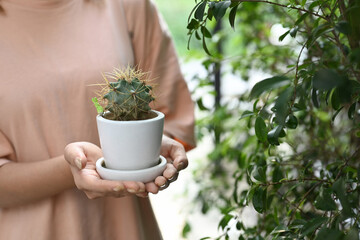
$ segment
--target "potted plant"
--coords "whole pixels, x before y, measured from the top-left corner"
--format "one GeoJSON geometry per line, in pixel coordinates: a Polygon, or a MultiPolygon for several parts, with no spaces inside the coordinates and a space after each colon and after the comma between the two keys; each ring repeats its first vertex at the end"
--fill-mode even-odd
{"type": "Polygon", "coordinates": [[[101,89],[98,93],[98,97],[93,98],[92,100],[98,112],[96,117],[100,142],[104,157],[98,160],[96,166],[100,176],[104,179],[113,180],[126,180],[146,182],[152,181],[164,170],[166,163],[166,159],[160,155],[160,150],[162,138],[164,122],[164,114],[158,111],[152,110],[149,105],[155,98],[153,92],[153,88],[151,84],[151,80],[146,77],[146,74],[129,66],[124,69],[115,69],[109,74],[103,75],[105,82],[100,85],[101,89]],[[110,82],[108,79],[115,80],[110,82]]]}

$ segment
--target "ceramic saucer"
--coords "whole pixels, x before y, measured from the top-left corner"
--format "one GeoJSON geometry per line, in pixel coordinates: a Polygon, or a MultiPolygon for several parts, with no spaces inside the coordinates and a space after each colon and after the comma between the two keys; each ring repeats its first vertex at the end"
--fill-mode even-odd
{"type": "Polygon", "coordinates": [[[153,167],[144,169],[136,170],[117,170],[106,168],[104,159],[103,157],[97,160],[96,165],[96,169],[102,179],[108,180],[125,181],[135,181],[144,182],[144,183],[152,181],[158,176],[160,176],[165,169],[167,161],[164,157],[160,155],[159,164],[153,167]]]}

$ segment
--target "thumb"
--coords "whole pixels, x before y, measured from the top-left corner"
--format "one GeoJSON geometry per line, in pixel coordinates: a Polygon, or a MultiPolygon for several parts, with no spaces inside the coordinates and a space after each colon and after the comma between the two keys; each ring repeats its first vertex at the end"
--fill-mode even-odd
{"type": "Polygon", "coordinates": [[[66,146],[64,152],[64,156],[66,160],[70,165],[75,167],[79,169],[80,170],[84,168],[86,164],[86,155],[85,155],[83,147],[80,144],[76,143],[71,143],[66,146]]]}

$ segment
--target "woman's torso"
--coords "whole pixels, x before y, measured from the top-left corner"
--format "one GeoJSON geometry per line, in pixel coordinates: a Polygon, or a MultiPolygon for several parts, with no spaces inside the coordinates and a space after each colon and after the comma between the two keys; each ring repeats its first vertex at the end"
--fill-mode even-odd
{"type": "MultiPolygon", "coordinates": [[[[26,1],[20,0],[3,1],[1,3],[5,11],[5,15],[0,15],[0,117],[0,132],[8,140],[14,151],[12,160],[18,162],[28,162],[45,160],[63,154],[63,149],[68,143],[76,141],[88,141],[98,144],[98,139],[95,119],[96,111],[90,99],[95,95],[96,87],[90,85],[102,82],[101,73],[111,71],[113,67],[130,64],[134,62],[131,44],[121,1],[110,0],[106,1],[56,0],[45,3],[37,0],[26,1]]],[[[31,239],[39,240],[54,239],[159,239],[160,235],[148,200],[133,198],[88,200],[82,192],[74,189],[44,200],[13,208],[0,210],[0,240],[31,239]]]]}

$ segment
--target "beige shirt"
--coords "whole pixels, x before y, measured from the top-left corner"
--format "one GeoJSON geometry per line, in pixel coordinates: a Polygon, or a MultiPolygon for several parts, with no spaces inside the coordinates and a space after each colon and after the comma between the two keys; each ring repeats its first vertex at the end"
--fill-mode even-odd
{"type": "MultiPolygon", "coordinates": [[[[115,67],[126,66],[132,64],[151,74],[157,83],[156,93],[158,97],[152,107],[165,113],[165,132],[190,145],[194,146],[193,129],[194,118],[193,106],[188,89],[181,75],[176,55],[166,28],[152,3],[145,0],[2,0],[0,4],[6,13],[0,15],[0,166],[8,161],[27,162],[47,160],[63,154],[64,147],[69,143],[77,141],[87,141],[99,144],[95,119],[96,111],[91,102],[95,89],[89,85],[102,82],[101,73],[110,71],[115,67]]],[[[84,193],[76,189],[72,189],[50,198],[16,207],[0,209],[0,240],[54,240],[58,239],[75,240],[149,239],[154,240],[161,238],[150,204],[148,200],[131,197],[117,199],[107,198],[88,200],[84,193]]]]}

